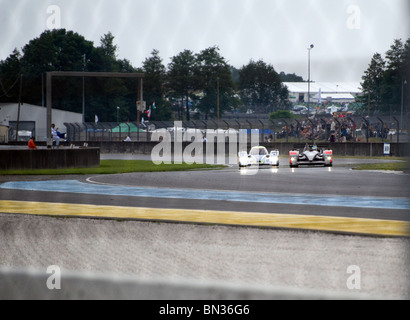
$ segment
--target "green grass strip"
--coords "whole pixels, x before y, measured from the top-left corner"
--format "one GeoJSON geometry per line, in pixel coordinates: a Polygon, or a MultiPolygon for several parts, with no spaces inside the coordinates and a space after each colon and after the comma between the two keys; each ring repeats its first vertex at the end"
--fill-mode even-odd
{"type": "Polygon", "coordinates": [[[398,171],[402,171],[409,172],[410,170],[410,159],[406,159],[403,161],[399,162],[379,163],[365,164],[352,168],[355,170],[385,170],[398,171]]]}
{"type": "Polygon", "coordinates": [[[134,172],[153,172],[176,171],[184,171],[204,169],[219,169],[225,167],[222,165],[200,164],[189,164],[185,163],[179,164],[163,164],[157,165],[149,160],[100,160],[100,166],[95,168],[79,168],[57,169],[44,169],[22,170],[0,170],[0,175],[68,175],[107,174],[129,173],[134,172]]]}

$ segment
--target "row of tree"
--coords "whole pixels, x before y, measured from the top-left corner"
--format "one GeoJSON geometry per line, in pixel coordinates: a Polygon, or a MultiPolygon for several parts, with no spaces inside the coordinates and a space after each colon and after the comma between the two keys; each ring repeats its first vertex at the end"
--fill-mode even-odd
{"type": "MultiPolygon", "coordinates": [[[[210,117],[215,118],[220,114],[237,109],[268,113],[276,110],[289,108],[288,91],[281,81],[304,80],[294,74],[277,73],[272,66],[262,61],[251,61],[240,69],[236,69],[228,64],[225,58],[220,55],[218,47],[210,47],[198,53],[186,50],[171,58],[170,63],[165,66],[157,50],[153,50],[150,57],[146,58],[138,68],[132,66],[128,59],[117,59],[117,47],[114,43],[114,37],[110,32],[101,37],[98,47],[77,33],[63,29],[46,30],[23,47],[22,52],[15,48],[8,58],[0,62],[0,102],[14,102],[19,101],[39,105],[45,105],[45,73],[51,71],[128,72],[144,72],[144,99],[148,107],[156,105],[151,114],[151,120],[191,119],[192,114],[206,118],[210,117]]],[[[132,121],[136,119],[137,79],[109,78],[85,78],[84,83],[81,78],[53,78],[53,106],[69,111],[82,112],[83,91],[85,99],[86,121],[94,121],[94,115],[98,115],[100,121],[115,121],[119,111],[121,120],[128,119],[132,121]]]]}
{"type": "Polygon", "coordinates": [[[380,53],[374,54],[369,65],[362,78],[363,82],[361,84],[363,91],[363,96],[360,98],[363,105],[368,108],[368,112],[375,114],[387,113],[392,114],[399,114],[404,108],[403,112],[406,113],[406,106],[410,100],[410,83],[408,83],[410,79],[410,38],[405,43],[400,39],[396,39],[385,55],[384,59],[380,53]]]}

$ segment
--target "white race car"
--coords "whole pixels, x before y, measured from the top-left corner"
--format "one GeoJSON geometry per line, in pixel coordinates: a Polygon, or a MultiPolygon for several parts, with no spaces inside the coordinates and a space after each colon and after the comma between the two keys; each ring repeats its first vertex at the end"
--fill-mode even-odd
{"type": "Polygon", "coordinates": [[[239,167],[244,167],[254,165],[264,165],[279,166],[279,150],[276,149],[271,151],[270,154],[267,150],[265,146],[255,146],[250,149],[249,155],[246,151],[240,151],[238,154],[238,161],[239,167]]]}

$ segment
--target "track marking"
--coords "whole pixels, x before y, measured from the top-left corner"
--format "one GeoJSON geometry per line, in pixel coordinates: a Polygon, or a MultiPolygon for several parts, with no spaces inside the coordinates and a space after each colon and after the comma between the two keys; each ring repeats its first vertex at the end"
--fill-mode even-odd
{"type": "Polygon", "coordinates": [[[410,236],[410,222],[400,221],[357,218],[329,217],[310,215],[301,215],[274,213],[251,213],[224,211],[146,208],[142,207],[127,207],[81,204],[75,204],[40,202],[0,200],[0,212],[5,213],[57,216],[109,218],[170,221],[248,226],[270,227],[338,232],[388,236],[410,236]]]}
{"type": "Polygon", "coordinates": [[[51,182],[47,181],[21,181],[7,182],[0,185],[0,188],[21,190],[61,192],[118,196],[162,198],[200,200],[217,200],[252,203],[272,203],[304,205],[327,206],[362,208],[372,208],[393,210],[398,209],[406,210],[410,209],[410,201],[406,198],[394,197],[349,196],[318,194],[278,193],[244,191],[224,190],[211,190],[191,189],[126,186],[103,183],[86,183],[75,180],[60,180],[51,182]]]}

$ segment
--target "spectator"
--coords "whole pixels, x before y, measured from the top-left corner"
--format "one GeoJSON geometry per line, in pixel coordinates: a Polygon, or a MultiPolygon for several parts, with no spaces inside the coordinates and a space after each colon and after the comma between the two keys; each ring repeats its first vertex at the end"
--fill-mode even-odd
{"type": "Polygon", "coordinates": [[[347,132],[347,130],[345,126],[342,126],[341,133],[341,142],[346,142],[347,132]]]}
{"type": "Polygon", "coordinates": [[[336,129],[336,125],[335,121],[332,120],[330,128],[331,133],[334,133],[336,129]]]}
{"type": "Polygon", "coordinates": [[[60,142],[60,138],[56,130],[55,129],[55,124],[53,124],[52,123],[51,128],[52,139],[56,141],[56,146],[59,146],[60,142]]]}
{"type": "Polygon", "coordinates": [[[28,148],[31,149],[37,149],[37,147],[34,140],[36,139],[33,137],[31,137],[28,143],[28,148]]]}

